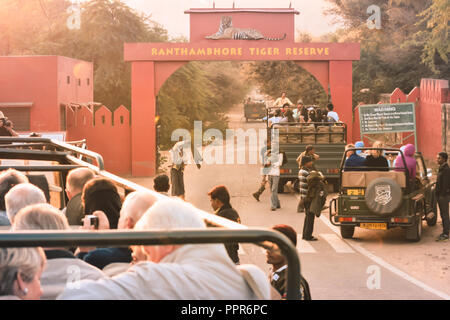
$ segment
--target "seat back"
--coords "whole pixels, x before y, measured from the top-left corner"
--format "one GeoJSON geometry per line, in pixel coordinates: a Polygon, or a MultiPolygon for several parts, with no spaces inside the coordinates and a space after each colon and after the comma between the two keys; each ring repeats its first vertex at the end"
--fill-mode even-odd
{"type": "Polygon", "coordinates": [[[342,187],[347,188],[355,187],[358,188],[366,188],[374,179],[382,177],[391,178],[399,184],[401,188],[406,188],[406,177],[404,172],[394,171],[343,171],[342,174],[342,187]]]}

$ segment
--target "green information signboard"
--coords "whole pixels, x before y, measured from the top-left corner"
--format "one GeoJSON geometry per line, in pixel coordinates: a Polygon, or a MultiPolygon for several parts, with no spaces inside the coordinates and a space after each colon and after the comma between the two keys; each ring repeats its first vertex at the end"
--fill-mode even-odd
{"type": "Polygon", "coordinates": [[[392,104],[387,104],[365,105],[359,106],[359,112],[361,136],[368,134],[392,133],[397,132],[414,132],[414,136],[416,137],[416,132],[415,109],[414,103],[394,103],[392,104]]]}

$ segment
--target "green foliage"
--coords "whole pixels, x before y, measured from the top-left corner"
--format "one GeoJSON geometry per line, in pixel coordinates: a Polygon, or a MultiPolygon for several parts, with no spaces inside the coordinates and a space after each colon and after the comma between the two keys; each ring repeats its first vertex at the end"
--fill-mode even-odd
{"type": "Polygon", "coordinates": [[[177,71],[165,82],[158,95],[158,109],[160,117],[160,144],[162,148],[170,148],[173,144],[170,136],[175,129],[182,128],[193,132],[194,121],[202,121],[203,131],[213,128],[224,132],[227,127],[227,120],[225,113],[234,105],[242,101],[248,90],[248,86],[244,82],[239,70],[240,63],[230,62],[191,62],[177,71]]]}
{"type": "Polygon", "coordinates": [[[275,99],[281,96],[281,92],[285,91],[288,98],[294,103],[302,98],[304,104],[317,105],[324,107],[328,101],[327,93],[316,79],[293,61],[263,61],[249,63],[248,70],[248,75],[253,82],[259,86],[261,91],[275,99]]]}
{"type": "Polygon", "coordinates": [[[435,77],[448,78],[449,72],[448,63],[443,63],[446,57],[443,52],[448,52],[448,10],[449,0],[350,0],[345,1],[335,0],[327,0],[335,5],[329,12],[344,19],[345,26],[344,30],[339,30],[335,35],[339,42],[359,42],[361,46],[361,60],[354,62],[353,103],[354,107],[358,102],[371,103],[378,103],[381,93],[391,93],[397,86],[407,93],[420,83],[420,78],[435,77]],[[378,5],[381,10],[381,30],[368,29],[366,22],[369,16],[366,12],[367,8],[373,4],[378,5]],[[428,26],[433,28],[434,33],[427,29],[425,20],[429,21],[428,26]],[[436,60],[442,63],[436,68],[436,60]],[[361,92],[362,89],[369,89],[369,92],[361,92]]]}

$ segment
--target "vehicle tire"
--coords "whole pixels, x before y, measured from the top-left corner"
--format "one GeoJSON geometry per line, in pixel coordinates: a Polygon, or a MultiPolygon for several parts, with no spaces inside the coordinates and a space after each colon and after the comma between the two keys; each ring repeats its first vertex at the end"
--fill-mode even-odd
{"type": "Polygon", "coordinates": [[[421,216],[417,216],[415,220],[416,220],[413,226],[406,228],[406,239],[413,242],[417,242],[420,241],[422,233],[422,220],[421,216]]]}
{"type": "Polygon", "coordinates": [[[434,190],[433,189],[431,196],[431,202],[430,207],[431,205],[431,209],[427,214],[427,216],[432,212],[434,214],[433,216],[429,218],[427,217],[426,219],[427,225],[430,226],[435,226],[437,222],[438,213],[437,208],[437,202],[435,196],[434,190]]]}
{"type": "Polygon", "coordinates": [[[351,239],[353,237],[355,229],[355,226],[346,226],[342,225],[341,227],[340,225],[340,231],[342,238],[347,239],[351,239]]]}
{"type": "Polygon", "coordinates": [[[381,177],[373,180],[368,186],[366,190],[365,201],[368,207],[371,211],[381,215],[385,215],[394,212],[400,205],[402,201],[402,190],[400,186],[397,182],[390,178],[381,177]]]}
{"type": "Polygon", "coordinates": [[[278,193],[280,194],[284,193],[284,187],[287,182],[287,179],[283,178],[280,178],[278,186],[278,193]]]}

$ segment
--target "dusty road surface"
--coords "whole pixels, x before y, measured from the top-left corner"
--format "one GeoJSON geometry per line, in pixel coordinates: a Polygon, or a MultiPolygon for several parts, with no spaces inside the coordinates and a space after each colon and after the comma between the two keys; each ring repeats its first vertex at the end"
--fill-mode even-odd
{"type": "MultiPolygon", "coordinates": [[[[260,179],[258,164],[209,165],[204,164],[199,171],[195,165],[189,165],[185,170],[186,200],[205,211],[212,212],[207,193],[214,186],[224,184],[230,189],[232,206],[238,211],[244,224],[248,226],[269,228],[277,224],[287,224],[293,227],[299,235],[297,246],[301,263],[302,273],[309,283],[313,299],[450,299],[450,242],[438,243],[433,240],[443,231],[440,217],[435,227],[428,227],[424,221],[422,240],[417,243],[411,243],[404,240],[404,229],[395,229],[384,231],[368,230],[357,228],[353,239],[349,240],[341,238],[338,228],[330,225],[327,210],[323,210],[321,218],[315,220],[314,235],[320,240],[313,242],[301,241],[304,214],[295,212],[299,196],[292,192],[279,195],[282,209],[270,212],[269,191],[265,190],[258,203],[251,195],[257,190],[260,179]]],[[[270,270],[266,262],[266,254],[261,248],[251,244],[240,245],[240,263],[252,263],[257,265],[269,274],[270,270]]],[[[238,106],[229,113],[230,128],[247,130],[253,128],[257,130],[266,127],[262,122],[244,122],[242,106],[238,106]]],[[[131,179],[151,189],[153,185],[152,179],[131,179]]],[[[258,146],[254,144],[244,146],[249,152],[258,152],[258,146]]],[[[331,193],[330,198],[337,196],[331,193]]]]}

